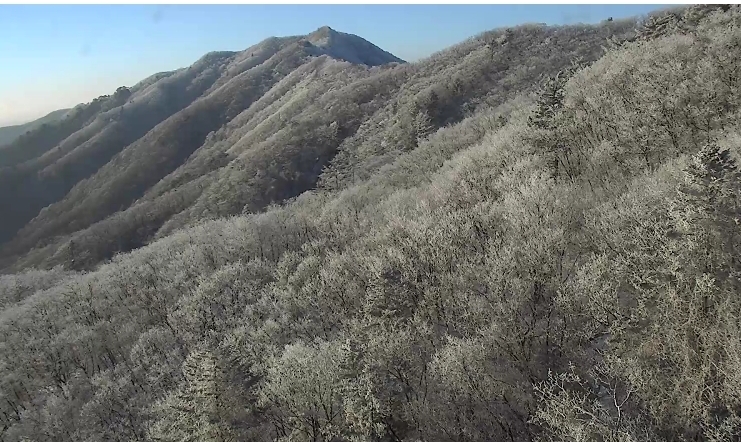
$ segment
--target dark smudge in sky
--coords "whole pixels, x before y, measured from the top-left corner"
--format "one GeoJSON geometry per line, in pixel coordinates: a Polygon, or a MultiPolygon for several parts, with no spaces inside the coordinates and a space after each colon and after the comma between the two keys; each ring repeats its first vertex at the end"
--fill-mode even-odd
{"type": "Polygon", "coordinates": [[[152,15],[152,18],[153,22],[158,23],[161,21],[162,21],[164,13],[163,12],[162,8],[160,8],[158,7],[154,12],[152,15]]]}
{"type": "Polygon", "coordinates": [[[92,49],[89,43],[84,43],[80,50],[80,54],[82,57],[86,57],[89,55],[90,55],[92,49]]]}

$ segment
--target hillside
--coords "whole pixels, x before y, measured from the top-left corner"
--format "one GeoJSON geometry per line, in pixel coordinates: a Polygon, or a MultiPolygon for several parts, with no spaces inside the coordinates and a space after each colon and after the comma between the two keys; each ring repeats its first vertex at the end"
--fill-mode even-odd
{"type": "Polygon", "coordinates": [[[36,216],[5,246],[9,264],[19,271],[0,277],[0,355],[0,388],[0,438],[4,441],[462,441],[735,441],[741,430],[741,262],[741,143],[741,7],[695,5],[658,13],[646,19],[560,27],[529,25],[486,32],[416,63],[400,63],[383,52],[357,53],[357,40],[325,27],[308,36],[271,39],[240,53],[210,53],[192,67],[152,78],[123,96],[80,107],[77,119],[37,139],[37,155],[6,170],[39,182],[97,151],[91,143],[61,164],[65,148],[86,137],[114,140],[104,116],[118,116],[122,125],[160,113],[148,107],[168,83],[182,106],[126,145],[121,134],[118,151],[36,216]],[[142,111],[140,117],[102,110],[124,101],[142,111]],[[48,146],[78,125],[81,133],[48,146]]]}
{"type": "MultiPolygon", "coordinates": [[[[324,28],[306,37],[270,38],[240,53],[216,52],[208,54],[189,68],[174,73],[162,74],[131,89],[121,88],[112,97],[102,97],[89,105],[80,107],[69,119],[51,128],[52,136],[31,133],[9,146],[0,159],[0,182],[5,183],[0,205],[11,215],[0,233],[0,239],[13,239],[4,249],[5,257],[14,257],[51,242],[51,251],[55,252],[63,238],[127,208],[160,180],[188,161],[188,157],[207,141],[207,137],[250,108],[254,109],[260,100],[280,93],[281,88],[291,88],[281,93],[294,94],[295,88],[307,85],[324,90],[329,82],[348,82],[352,73],[360,77],[370,74],[372,65],[402,61],[359,38],[324,28]],[[350,54],[353,61],[364,65],[346,69],[340,60],[350,54]]],[[[85,262],[92,264],[116,251],[129,250],[148,239],[148,235],[136,235],[129,242],[113,249],[108,248],[85,262]]],[[[176,189],[185,194],[190,189],[176,189]]],[[[156,226],[143,226],[150,230],[156,226]]]]}
{"type": "Polygon", "coordinates": [[[400,153],[414,148],[419,138],[458,121],[482,106],[494,107],[522,93],[535,90],[544,75],[553,74],[576,59],[595,60],[608,37],[627,38],[633,26],[628,22],[605,25],[557,28],[531,26],[484,35],[418,64],[399,64],[399,59],[358,37],[324,27],[305,37],[271,38],[240,53],[211,53],[189,68],[153,82],[148,86],[109,97],[96,115],[65,138],[66,132],[51,142],[17,146],[27,154],[31,145],[41,154],[0,172],[0,182],[8,183],[0,203],[12,215],[2,228],[7,242],[0,250],[1,263],[16,270],[29,266],[44,267],[62,264],[78,269],[89,268],[117,253],[129,251],[179,228],[204,220],[261,210],[273,203],[281,203],[319,185],[341,188],[348,184],[348,171],[365,177],[400,153]]]}
{"type": "Polygon", "coordinates": [[[10,126],[0,127],[0,147],[9,144],[22,135],[28,132],[38,128],[43,125],[55,122],[63,118],[70,109],[61,109],[52,112],[36,120],[23,124],[10,126]]]}

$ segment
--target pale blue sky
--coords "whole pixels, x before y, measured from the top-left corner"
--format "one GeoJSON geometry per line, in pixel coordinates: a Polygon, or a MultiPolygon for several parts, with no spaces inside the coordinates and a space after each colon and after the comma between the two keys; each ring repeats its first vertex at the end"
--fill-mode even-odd
{"type": "Polygon", "coordinates": [[[187,66],[207,52],[217,50],[242,50],[268,37],[306,34],[326,24],[339,31],[356,34],[408,61],[416,60],[486,30],[528,22],[558,24],[598,22],[609,17],[620,18],[643,14],[662,7],[653,5],[294,5],[0,5],[0,126],[30,121],[56,109],[72,106],[112,92],[120,85],[130,86],[153,73],[187,66]]]}

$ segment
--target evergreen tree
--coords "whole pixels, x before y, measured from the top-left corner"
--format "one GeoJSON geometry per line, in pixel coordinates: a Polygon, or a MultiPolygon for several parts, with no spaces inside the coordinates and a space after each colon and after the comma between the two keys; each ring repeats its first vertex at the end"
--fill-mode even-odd
{"type": "Polygon", "coordinates": [[[184,381],[178,389],[156,404],[153,410],[158,419],[150,428],[150,436],[153,440],[164,441],[223,442],[233,440],[228,421],[229,403],[226,399],[226,377],[225,372],[218,358],[209,349],[199,348],[190,353],[183,364],[182,370],[184,381]]]}

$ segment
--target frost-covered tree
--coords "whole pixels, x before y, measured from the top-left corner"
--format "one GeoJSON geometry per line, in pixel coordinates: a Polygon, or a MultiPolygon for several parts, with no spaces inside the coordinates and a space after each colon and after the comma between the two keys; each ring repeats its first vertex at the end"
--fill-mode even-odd
{"type": "Polygon", "coordinates": [[[156,419],[149,428],[149,439],[161,441],[195,441],[202,442],[235,440],[231,429],[230,414],[235,411],[230,409],[234,404],[230,402],[225,370],[217,356],[207,348],[200,348],[191,352],[183,363],[182,370],[184,381],[177,389],[155,404],[152,411],[156,419]]]}

